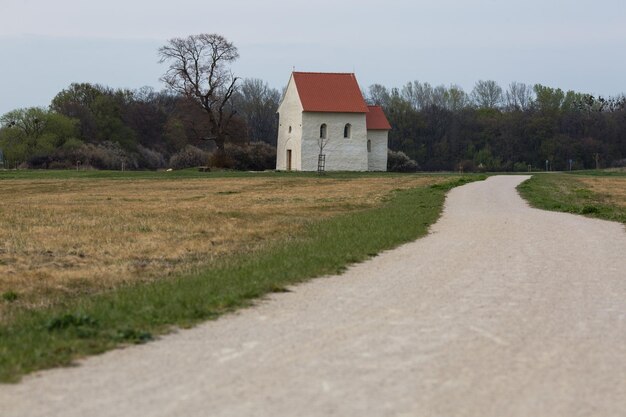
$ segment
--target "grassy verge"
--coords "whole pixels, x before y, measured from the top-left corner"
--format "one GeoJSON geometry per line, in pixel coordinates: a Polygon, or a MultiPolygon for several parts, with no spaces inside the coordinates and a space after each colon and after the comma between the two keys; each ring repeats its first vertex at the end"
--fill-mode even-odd
{"type": "Polygon", "coordinates": [[[252,300],[270,292],[285,291],[285,286],[318,276],[339,272],[352,263],[362,261],[381,251],[415,239],[425,234],[430,226],[440,216],[446,192],[452,188],[484,177],[475,176],[452,179],[446,183],[396,192],[382,206],[334,217],[309,225],[300,238],[278,242],[265,250],[250,254],[227,257],[212,268],[192,275],[122,288],[112,292],[90,297],[82,297],[48,309],[20,312],[10,324],[0,327],[0,382],[18,381],[21,375],[40,369],[70,364],[73,360],[86,355],[100,353],[123,344],[144,342],[169,331],[175,326],[187,327],[199,322],[250,304],[252,300]]]}
{"type": "Polygon", "coordinates": [[[542,174],[536,175],[518,186],[519,193],[534,207],[549,210],[579,214],[602,219],[626,223],[626,206],[619,195],[624,193],[626,181],[623,174],[616,173],[604,174],[596,171],[587,175],[583,173],[571,174],[542,174]]]}
{"type": "Polygon", "coordinates": [[[572,175],[587,177],[626,177],[626,169],[620,169],[596,170],[573,171],[567,174],[572,175]]]}

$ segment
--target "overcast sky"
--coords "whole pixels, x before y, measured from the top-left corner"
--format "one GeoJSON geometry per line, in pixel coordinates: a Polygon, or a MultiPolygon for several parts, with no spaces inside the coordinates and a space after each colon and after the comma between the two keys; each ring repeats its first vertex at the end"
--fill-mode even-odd
{"type": "Polygon", "coordinates": [[[392,88],[413,80],[427,81],[434,85],[457,83],[469,92],[478,79],[494,79],[504,87],[513,81],[536,83],[595,94],[612,95],[626,92],[626,0],[415,0],[411,1],[329,0],[285,1],[233,0],[97,0],[0,0],[0,114],[18,107],[47,105],[55,94],[73,82],[93,82],[115,87],[139,88],[146,85],[161,89],[159,78],[165,68],[157,62],[157,48],[170,38],[202,33],[219,33],[236,44],[241,56],[233,68],[238,76],[262,78],[277,89],[286,84],[292,67],[302,71],[355,72],[362,88],[378,82],[392,88]]]}

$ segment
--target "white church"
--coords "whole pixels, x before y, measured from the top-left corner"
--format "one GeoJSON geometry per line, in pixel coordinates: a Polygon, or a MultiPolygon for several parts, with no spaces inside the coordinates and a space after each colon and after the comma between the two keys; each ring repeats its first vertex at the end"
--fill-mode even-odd
{"type": "Polygon", "coordinates": [[[279,107],[279,125],[276,170],[316,171],[320,162],[319,154],[323,155],[321,163],[326,171],[387,171],[388,132],[391,127],[380,106],[369,106],[365,103],[354,73],[327,73],[293,72],[279,107]]]}

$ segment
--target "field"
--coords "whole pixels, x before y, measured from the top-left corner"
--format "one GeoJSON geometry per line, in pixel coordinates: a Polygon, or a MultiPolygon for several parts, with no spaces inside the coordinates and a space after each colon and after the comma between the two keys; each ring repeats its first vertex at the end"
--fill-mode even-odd
{"type": "Polygon", "coordinates": [[[323,176],[296,174],[178,174],[174,179],[158,174],[134,173],[127,175],[113,174],[25,173],[0,181],[3,194],[0,240],[2,265],[0,306],[4,317],[0,325],[0,381],[17,381],[21,375],[38,369],[69,364],[81,356],[98,353],[129,343],[142,343],[178,327],[186,327],[248,305],[269,292],[289,291],[288,286],[311,278],[339,272],[351,264],[424,235],[441,213],[446,192],[452,187],[484,178],[480,176],[462,177],[451,175],[335,174],[323,176]]]}
{"type": "MultiPolygon", "coordinates": [[[[331,175],[211,173],[180,172],[168,177],[162,173],[117,173],[23,172],[0,176],[0,309],[0,381],[17,381],[21,375],[38,369],[69,364],[81,356],[102,352],[129,343],[142,343],[178,327],[186,327],[248,305],[268,292],[289,291],[289,285],[314,277],[339,272],[348,265],[425,234],[440,214],[447,189],[483,178],[436,175],[344,174],[331,175]]],[[[539,174],[519,187],[521,194],[537,207],[626,222],[626,174],[593,172],[574,174],[539,174]]]]}
{"type": "Polygon", "coordinates": [[[623,208],[626,208],[626,176],[621,178],[614,177],[606,178],[595,177],[581,178],[578,180],[588,189],[597,196],[600,196],[600,198],[603,202],[616,205],[623,208]]]}
{"type": "Polygon", "coordinates": [[[0,209],[0,294],[16,294],[15,304],[31,307],[47,306],[64,297],[113,289],[125,284],[149,281],[187,272],[206,266],[227,255],[258,250],[277,239],[296,238],[305,224],[342,213],[378,206],[392,191],[441,182],[443,177],[405,176],[401,177],[370,177],[346,179],[318,178],[231,178],[166,180],[162,179],[117,179],[16,180],[0,182],[0,191],[3,197],[0,209]]]}
{"type": "Polygon", "coordinates": [[[626,223],[626,172],[595,171],[569,174],[538,174],[518,187],[520,192],[533,206],[544,209],[585,215],[598,218],[626,223]]]}

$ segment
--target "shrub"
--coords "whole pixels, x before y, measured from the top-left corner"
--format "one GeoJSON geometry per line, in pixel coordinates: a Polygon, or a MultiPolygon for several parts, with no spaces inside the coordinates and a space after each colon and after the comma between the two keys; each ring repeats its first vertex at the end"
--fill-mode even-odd
{"type": "Polygon", "coordinates": [[[178,169],[189,168],[208,165],[210,155],[209,153],[191,145],[187,145],[182,149],[171,157],[169,161],[169,165],[171,168],[178,169]]]}
{"type": "Polygon", "coordinates": [[[140,168],[155,170],[166,167],[166,163],[165,159],[162,154],[154,150],[139,145],[137,149],[138,153],[138,163],[140,168]]]}
{"type": "Polygon", "coordinates": [[[227,169],[233,169],[235,165],[235,162],[231,156],[226,153],[226,150],[222,151],[216,149],[211,155],[209,159],[209,164],[211,167],[227,169]]]}
{"type": "Polygon", "coordinates": [[[472,160],[464,159],[466,160],[462,160],[459,164],[459,169],[463,171],[464,172],[474,172],[476,171],[476,167],[472,160]]]}
{"type": "Polygon", "coordinates": [[[252,142],[248,147],[252,156],[250,168],[252,170],[271,170],[276,168],[276,161],[277,151],[276,147],[264,142],[252,142]]]}
{"type": "Polygon", "coordinates": [[[136,153],[130,153],[122,148],[118,143],[106,142],[99,144],[84,144],[77,140],[71,140],[55,150],[50,156],[34,156],[29,161],[29,165],[34,168],[63,169],[72,169],[76,167],[79,160],[81,169],[88,167],[100,169],[120,170],[124,164],[125,169],[137,169],[142,168],[155,170],[167,166],[162,154],[157,151],[138,145],[136,153]]]}
{"type": "Polygon", "coordinates": [[[49,169],[58,169],[63,170],[72,169],[76,167],[76,165],[72,164],[72,162],[66,159],[64,160],[54,160],[49,163],[47,167],[49,169]]]}
{"type": "Polygon", "coordinates": [[[107,141],[100,144],[85,144],[73,153],[73,164],[80,160],[82,166],[91,166],[100,169],[119,170],[123,166],[127,169],[134,169],[138,168],[138,164],[136,158],[128,153],[117,143],[107,141]]]}
{"type": "Polygon", "coordinates": [[[27,164],[29,168],[48,168],[48,166],[51,161],[50,156],[44,155],[35,155],[37,156],[33,156],[29,159],[27,164]]]}
{"type": "Polygon", "coordinates": [[[393,172],[416,172],[419,168],[417,162],[409,158],[406,154],[401,151],[395,152],[397,151],[388,150],[387,170],[393,172]]]}
{"type": "Polygon", "coordinates": [[[594,205],[584,205],[580,211],[581,214],[592,214],[597,213],[600,211],[599,207],[598,207],[594,205]]]}
{"type": "Polygon", "coordinates": [[[514,165],[514,171],[519,172],[527,172],[528,170],[528,164],[524,162],[516,162],[514,165]]]}
{"type": "Polygon", "coordinates": [[[227,168],[231,168],[237,170],[262,171],[263,170],[274,169],[276,165],[276,148],[264,142],[251,142],[250,144],[242,146],[231,144],[226,144],[223,154],[216,153],[212,159],[213,166],[227,168]]]}
{"type": "Polygon", "coordinates": [[[2,294],[2,299],[8,302],[13,302],[17,300],[18,299],[18,295],[16,292],[12,291],[7,291],[2,294]]]}
{"type": "Polygon", "coordinates": [[[617,168],[621,168],[626,167],[626,158],[624,159],[622,159],[613,161],[612,166],[612,167],[617,168]]]}

